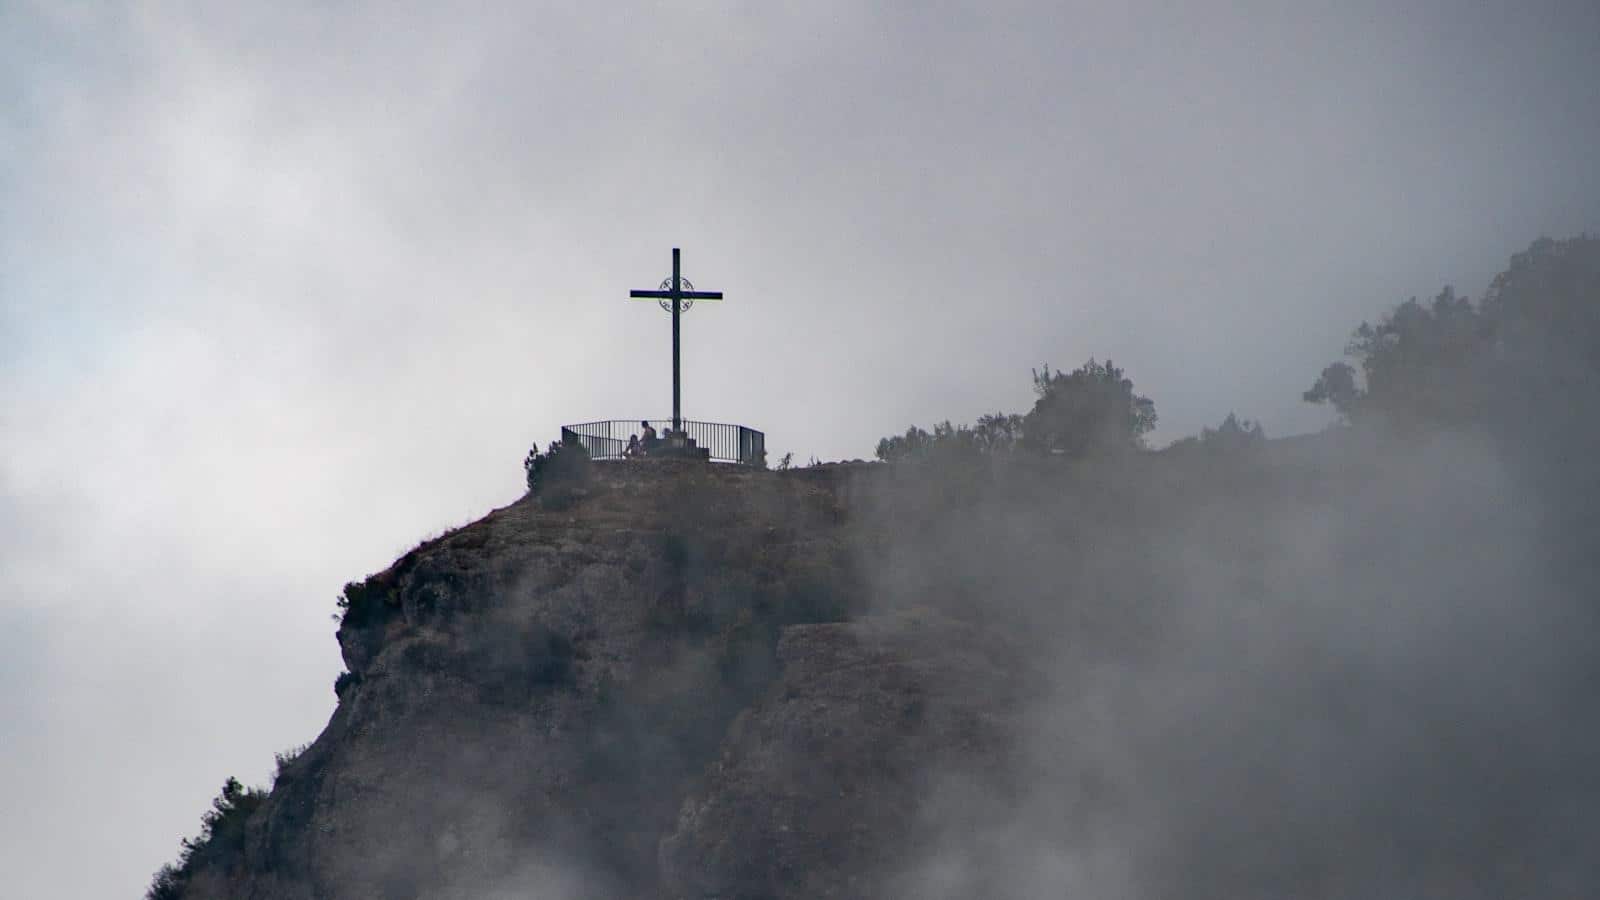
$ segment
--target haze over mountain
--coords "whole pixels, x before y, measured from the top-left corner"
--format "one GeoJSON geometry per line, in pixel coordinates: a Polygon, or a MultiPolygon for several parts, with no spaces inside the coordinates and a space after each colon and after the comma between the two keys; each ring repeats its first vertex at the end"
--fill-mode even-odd
{"type": "Polygon", "coordinates": [[[339,602],[340,706],[315,743],[281,756],[270,794],[229,781],[176,865],[159,871],[147,900],[461,897],[1122,897],[1133,898],[1584,897],[1600,874],[1592,696],[1600,526],[1595,405],[1600,379],[1600,238],[1534,242],[1476,302],[1443,290],[1430,304],[1410,301],[1356,330],[1350,364],[1328,365],[1305,399],[1334,403],[1349,423],[1319,435],[1273,441],[1235,418],[1157,453],[1142,447],[1156,409],[1112,363],[1037,374],[1031,410],[884,439],[879,462],[765,469],[659,457],[594,461],[576,436],[528,459],[528,495],[346,587],[339,602]]]}
{"type": "Polygon", "coordinates": [[[329,602],[347,580],[385,567],[419,541],[509,503],[522,487],[514,461],[566,421],[665,413],[666,316],[622,297],[661,278],[670,246],[684,246],[690,277],[730,299],[685,321],[688,413],[765,429],[776,460],[867,458],[880,436],[1030,407],[1028,369],[1112,358],[1160,408],[1154,448],[1239,414],[1278,437],[1321,429],[1334,415],[1299,398],[1358,322],[1450,283],[1474,299],[1532,238],[1599,232],[1596,10],[1592,3],[1076,8],[1064,4],[583,9],[499,3],[458,10],[362,3],[195,10],[158,2],[112,8],[23,0],[0,11],[0,492],[0,748],[0,792],[14,813],[0,828],[0,858],[18,894],[43,898],[124,895],[167,858],[226,776],[266,784],[275,752],[311,739],[333,711],[329,602]]]}

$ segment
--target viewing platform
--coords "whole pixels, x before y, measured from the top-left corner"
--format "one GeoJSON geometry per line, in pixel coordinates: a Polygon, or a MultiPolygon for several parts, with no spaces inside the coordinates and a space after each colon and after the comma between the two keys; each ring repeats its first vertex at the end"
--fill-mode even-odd
{"type": "Polygon", "coordinates": [[[655,445],[644,449],[640,456],[647,458],[684,458],[764,468],[766,463],[763,432],[740,425],[682,420],[680,430],[674,432],[672,419],[606,420],[561,426],[562,442],[579,442],[594,460],[619,460],[629,457],[630,438],[641,436],[642,421],[647,421],[661,437],[655,445]]]}
{"type": "Polygon", "coordinates": [[[681,370],[680,366],[681,316],[699,302],[723,300],[723,292],[698,290],[681,272],[681,250],[673,247],[671,274],[655,289],[629,291],[629,298],[658,304],[672,316],[672,417],[668,419],[638,420],[606,420],[562,426],[562,444],[580,443],[593,460],[616,460],[638,458],[669,458],[697,460],[766,468],[764,433],[739,425],[684,420],[681,416],[681,370]]]}

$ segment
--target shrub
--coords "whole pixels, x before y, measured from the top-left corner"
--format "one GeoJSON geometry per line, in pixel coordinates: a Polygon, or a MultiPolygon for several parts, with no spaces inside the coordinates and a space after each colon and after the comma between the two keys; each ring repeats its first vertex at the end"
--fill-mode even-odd
{"type": "Polygon", "coordinates": [[[1201,442],[1203,446],[1221,452],[1238,452],[1257,448],[1265,443],[1266,437],[1264,429],[1259,422],[1246,419],[1241,420],[1231,411],[1218,427],[1214,429],[1208,427],[1202,429],[1201,442]]]}
{"type": "Polygon", "coordinates": [[[1132,381],[1110,361],[1099,362],[1092,358],[1073,372],[1052,371],[1048,365],[1031,373],[1037,400],[1027,416],[1000,412],[983,415],[971,426],[957,426],[948,421],[936,424],[931,432],[912,425],[904,434],[881,438],[874,451],[877,458],[885,462],[932,461],[967,467],[986,458],[1014,456],[1018,451],[1084,457],[1142,449],[1145,435],[1154,429],[1158,417],[1152,400],[1134,393],[1132,381]]]}
{"type": "Polygon", "coordinates": [[[256,788],[246,788],[235,778],[231,777],[226,780],[219,796],[213,800],[211,809],[203,815],[201,833],[195,838],[182,840],[178,863],[163,865],[156,873],[146,895],[146,900],[177,900],[182,894],[194,872],[203,867],[233,868],[242,857],[246,823],[266,798],[266,792],[256,788]]]}
{"type": "Polygon", "coordinates": [[[364,581],[347,583],[336,600],[336,607],[340,612],[335,615],[342,626],[346,625],[352,628],[359,628],[371,621],[387,600],[391,600],[392,586],[380,573],[368,577],[364,581]]]}
{"type": "Polygon", "coordinates": [[[1231,412],[1216,428],[1204,427],[1199,437],[1191,436],[1178,440],[1169,446],[1168,451],[1183,453],[1202,451],[1219,454],[1241,453],[1260,449],[1265,445],[1266,435],[1260,423],[1247,419],[1241,419],[1231,412]]]}
{"type": "Polygon", "coordinates": [[[253,788],[246,788],[235,778],[229,777],[225,783],[219,796],[213,800],[212,809],[202,816],[202,833],[196,840],[184,842],[190,853],[190,859],[226,864],[237,858],[242,853],[246,821],[266,798],[266,792],[253,788]]]}
{"type": "Polygon", "coordinates": [[[975,426],[955,426],[949,420],[936,424],[931,434],[917,426],[911,426],[903,436],[884,437],[876,446],[875,455],[879,460],[887,462],[918,461],[953,462],[974,462],[985,456],[1008,454],[1015,449],[1020,432],[1021,416],[998,414],[981,416],[975,426]]]}
{"type": "Polygon", "coordinates": [[[1053,372],[1047,366],[1033,375],[1036,404],[1020,423],[1023,439],[1036,450],[1074,457],[1084,457],[1142,448],[1143,436],[1155,428],[1157,417],[1152,400],[1134,393],[1132,381],[1108,359],[1103,364],[1092,359],[1071,373],[1053,372]]]}
{"type": "Polygon", "coordinates": [[[1310,403],[1329,403],[1348,421],[1372,411],[1396,421],[1413,420],[1459,424],[1479,417],[1478,400],[1483,394],[1484,362],[1492,357],[1495,342],[1494,323],[1465,297],[1459,296],[1448,285],[1427,305],[1413,298],[1397,306],[1375,324],[1364,322],[1353,333],[1346,353],[1359,361],[1366,388],[1357,386],[1355,367],[1339,361],[1325,367],[1315,384],[1301,396],[1310,403]]]}
{"type": "Polygon", "coordinates": [[[357,674],[347,671],[340,673],[336,678],[333,687],[337,698],[342,699],[346,691],[361,683],[361,677],[357,674]]]}
{"type": "Polygon", "coordinates": [[[156,873],[146,894],[146,900],[180,900],[187,879],[181,874],[179,869],[170,864],[164,864],[156,873]]]}
{"type": "Polygon", "coordinates": [[[887,462],[896,462],[908,459],[918,458],[926,454],[933,441],[932,436],[922,428],[912,425],[903,436],[898,435],[881,438],[875,449],[875,458],[887,462]]]}
{"type": "Polygon", "coordinates": [[[287,769],[308,750],[311,745],[307,743],[293,747],[287,750],[274,754],[275,766],[272,783],[275,788],[285,778],[287,769]]]}
{"type": "Polygon", "coordinates": [[[551,443],[546,453],[538,453],[537,447],[531,448],[524,462],[526,482],[529,491],[537,493],[547,486],[556,485],[576,486],[586,482],[590,473],[591,460],[587,451],[575,435],[566,432],[561,441],[551,443]]]}

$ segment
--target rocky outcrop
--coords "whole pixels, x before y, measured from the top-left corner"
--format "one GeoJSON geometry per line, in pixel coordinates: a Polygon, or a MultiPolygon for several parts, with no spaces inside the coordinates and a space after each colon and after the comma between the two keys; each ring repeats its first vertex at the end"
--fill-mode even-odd
{"type": "MultiPolygon", "coordinates": [[[[589,483],[553,505],[532,496],[408,553],[390,569],[357,586],[338,636],[350,676],[330,725],[305,752],[285,767],[271,795],[249,822],[241,859],[193,874],[184,897],[272,900],[524,896],[530,885],[569,885],[576,896],[776,896],[774,885],[791,883],[797,847],[820,841],[837,822],[861,835],[836,861],[846,885],[877,863],[861,830],[894,806],[861,807],[909,788],[912,767],[896,758],[963,728],[982,733],[977,706],[929,690],[925,659],[873,623],[837,624],[864,599],[839,485],[860,472],[832,480],[690,464],[595,465],[589,483]],[[803,774],[807,789],[837,778],[842,786],[795,805],[792,777],[803,774]],[[881,765],[901,780],[866,790],[868,770],[881,765]]],[[[826,866],[815,866],[806,884],[829,878],[826,866]]]]}
{"type": "MultiPolygon", "coordinates": [[[[775,685],[734,722],[703,782],[683,803],[676,826],[661,843],[662,896],[673,898],[730,897],[883,897],[936,834],[923,817],[923,802],[941,773],[1006,769],[995,765],[1009,750],[1020,675],[1007,648],[973,626],[930,613],[872,617],[848,623],[795,626],[784,631],[778,652],[782,672],[775,685]]],[[[991,789],[1008,790],[997,778],[991,789]]]]}
{"type": "Polygon", "coordinates": [[[1596,880],[1582,790],[1600,742],[1588,724],[1595,670],[1589,532],[1542,534],[1517,478],[1488,447],[1461,436],[1365,443],[1339,435],[1224,453],[1186,451],[1079,461],[1030,456],[770,472],[657,461],[595,466],[587,483],[561,483],[420,547],[346,592],[340,704],[323,734],[174,877],[160,900],[509,900],[513,898],[928,898],[1585,897],[1596,880]]]}

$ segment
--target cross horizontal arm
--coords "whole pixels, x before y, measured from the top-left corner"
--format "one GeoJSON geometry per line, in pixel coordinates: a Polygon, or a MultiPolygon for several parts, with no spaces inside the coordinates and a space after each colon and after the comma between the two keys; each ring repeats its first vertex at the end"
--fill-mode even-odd
{"type": "Polygon", "coordinates": [[[671,291],[661,290],[633,290],[629,293],[630,298],[643,299],[670,299],[676,297],[680,299],[699,300],[723,300],[723,292],[717,291],[683,291],[675,293],[671,291]]]}

